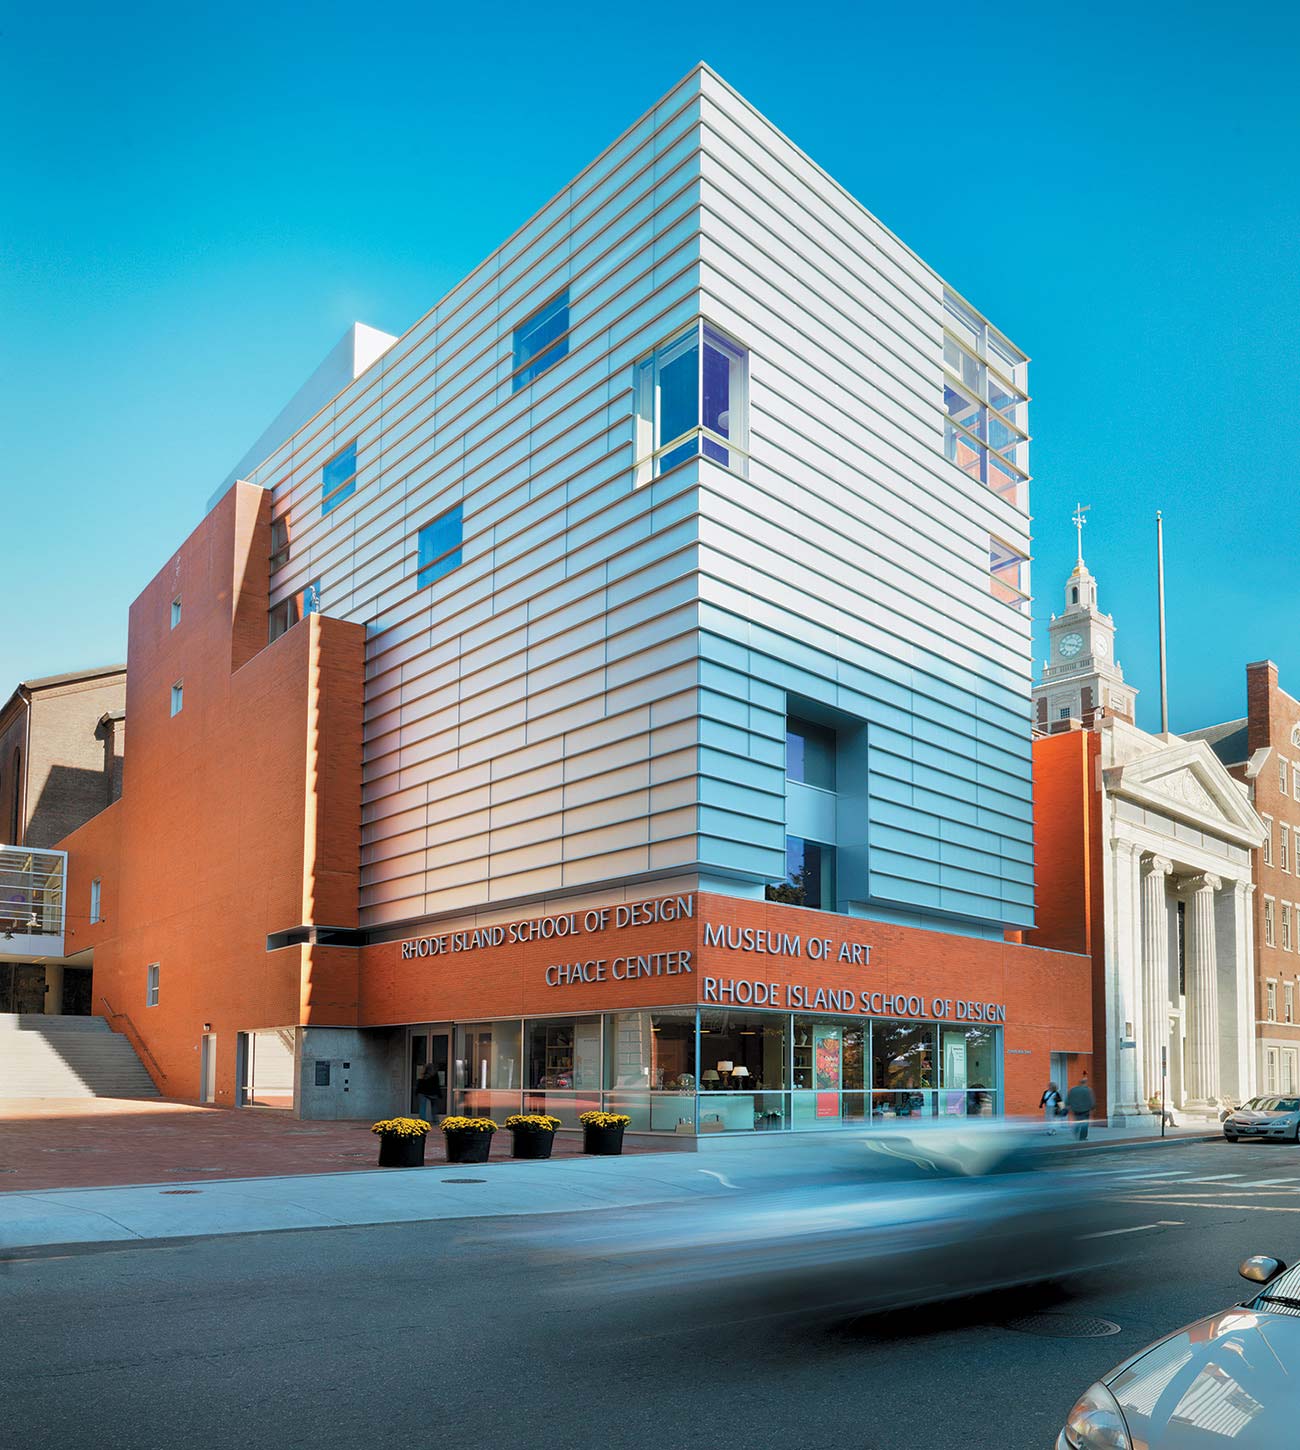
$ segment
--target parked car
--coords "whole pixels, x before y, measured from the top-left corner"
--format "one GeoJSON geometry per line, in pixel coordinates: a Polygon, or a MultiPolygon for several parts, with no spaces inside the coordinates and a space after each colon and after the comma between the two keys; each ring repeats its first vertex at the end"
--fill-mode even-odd
{"type": "Polygon", "coordinates": [[[1279,1140],[1300,1143],[1300,1097],[1262,1096],[1255,1098],[1228,1114],[1223,1121],[1223,1135],[1230,1142],[1251,1139],[1279,1140]]]}
{"type": "Polygon", "coordinates": [[[1058,1450],[1181,1450],[1231,1443],[1233,1450],[1277,1450],[1297,1443],[1300,1389],[1292,1369],[1300,1359],[1300,1267],[1288,1269],[1280,1259],[1257,1255],[1241,1264],[1241,1277],[1263,1287],[1254,1298],[1188,1326],[1144,1348],[1089,1388],[1076,1402],[1056,1443],[1058,1450]]]}

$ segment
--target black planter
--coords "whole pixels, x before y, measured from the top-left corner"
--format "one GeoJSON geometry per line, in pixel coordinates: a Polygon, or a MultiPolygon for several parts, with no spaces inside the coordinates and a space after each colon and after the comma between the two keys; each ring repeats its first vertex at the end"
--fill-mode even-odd
{"type": "Polygon", "coordinates": [[[425,1160],[427,1133],[408,1136],[382,1132],[380,1139],[378,1166],[404,1168],[423,1167],[425,1160]]]}
{"type": "Polygon", "coordinates": [[[547,1159],[551,1157],[556,1131],[530,1128],[512,1128],[512,1157],[516,1159],[547,1159]]]}
{"type": "Polygon", "coordinates": [[[621,1154],[625,1124],[606,1127],[583,1124],[584,1142],[584,1154],[611,1156],[621,1154]]]}
{"type": "Polygon", "coordinates": [[[452,1129],[444,1132],[447,1156],[447,1161],[451,1163],[482,1163],[488,1161],[493,1133],[491,1130],[466,1129],[452,1129]]]}

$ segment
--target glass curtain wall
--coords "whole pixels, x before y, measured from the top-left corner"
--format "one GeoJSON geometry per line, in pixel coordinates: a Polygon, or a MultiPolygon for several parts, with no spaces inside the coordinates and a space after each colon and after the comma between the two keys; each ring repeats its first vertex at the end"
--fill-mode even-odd
{"type": "Polygon", "coordinates": [[[579,1127],[579,1115],[587,1110],[600,1110],[602,1086],[602,1017],[598,1014],[581,1017],[535,1019],[525,1022],[527,1057],[527,1096],[525,1112],[556,1116],[564,1127],[579,1127]]]}
{"type": "Polygon", "coordinates": [[[605,1107],[609,1111],[627,1114],[631,1119],[630,1131],[696,1132],[696,1095],[698,1083],[695,1012],[689,1010],[639,1011],[609,1014],[605,1024],[605,1107]]]}
{"type": "Polygon", "coordinates": [[[470,1116],[487,1116],[500,1123],[510,1114],[520,1112],[522,1083],[521,1025],[518,1019],[502,1021],[462,1024],[457,1026],[453,1070],[455,1088],[453,1112],[470,1116]]]}
{"type": "Polygon", "coordinates": [[[788,1017],[784,1014],[705,1010],[700,1013],[699,1059],[700,1067],[699,1132],[779,1130],[789,1122],[788,1068],[788,1017]]]}

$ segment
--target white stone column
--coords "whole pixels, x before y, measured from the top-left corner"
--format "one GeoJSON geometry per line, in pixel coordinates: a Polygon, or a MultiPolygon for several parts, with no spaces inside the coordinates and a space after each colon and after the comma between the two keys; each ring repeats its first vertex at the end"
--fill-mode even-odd
{"type": "Polygon", "coordinates": [[[1236,1052],[1237,1066],[1236,1081],[1229,1089],[1243,1103],[1256,1094],[1257,1039],[1255,1026],[1256,976],[1253,929],[1253,896],[1255,888],[1252,883],[1238,880],[1232,883],[1233,931],[1236,973],[1236,1052]]]}
{"type": "Polygon", "coordinates": [[[1210,1104],[1219,1096],[1219,1029],[1216,930],[1214,902],[1215,893],[1221,884],[1220,878],[1207,873],[1189,878],[1185,884],[1189,892],[1186,958],[1186,1040],[1187,1044],[1186,1089],[1189,1103],[1210,1104]]]}
{"type": "Polygon", "coordinates": [[[1145,858],[1142,869],[1142,968],[1141,1078],[1147,1100],[1161,1092],[1161,1052],[1169,1044],[1169,925],[1167,905],[1167,882],[1173,864],[1162,856],[1145,858]]]}
{"type": "Polygon", "coordinates": [[[1113,876],[1107,912],[1107,976],[1105,1041],[1094,1043],[1094,1057],[1103,1053],[1106,1064],[1106,1099],[1111,1120],[1127,1118],[1146,1110],[1139,1100],[1141,1085],[1137,1075],[1137,1050],[1120,1045],[1129,1038],[1129,1030],[1140,1033],[1141,999],[1141,957],[1142,953],[1140,851],[1134,842],[1118,838],[1112,841],[1113,876]]]}

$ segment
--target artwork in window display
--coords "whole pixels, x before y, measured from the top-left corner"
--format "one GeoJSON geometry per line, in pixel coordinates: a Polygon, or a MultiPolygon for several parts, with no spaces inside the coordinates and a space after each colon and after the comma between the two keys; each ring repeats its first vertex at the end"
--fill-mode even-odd
{"type": "Polygon", "coordinates": [[[839,1117],[839,1091],[841,1084],[841,1044],[839,1028],[834,1027],[822,1027],[814,1035],[814,1078],[818,1094],[816,1100],[816,1117],[821,1118],[839,1117]]]}

